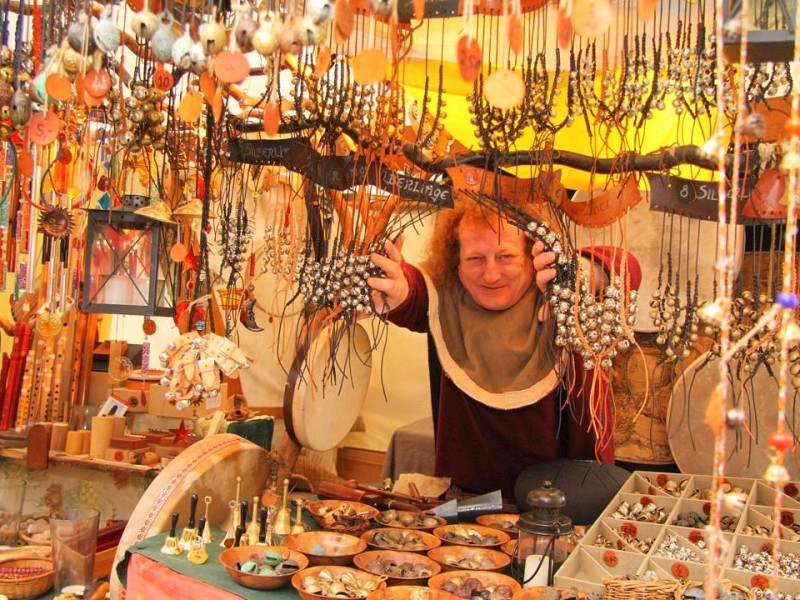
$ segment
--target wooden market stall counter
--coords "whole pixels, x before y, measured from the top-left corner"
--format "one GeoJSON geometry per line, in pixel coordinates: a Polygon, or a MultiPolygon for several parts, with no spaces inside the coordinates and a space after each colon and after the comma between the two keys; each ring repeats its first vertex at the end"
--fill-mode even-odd
{"type": "MultiPolygon", "coordinates": [[[[48,461],[51,466],[66,466],[99,471],[132,473],[141,475],[151,482],[160,471],[160,467],[132,464],[119,461],[113,461],[97,458],[93,458],[87,455],[70,455],[60,452],[50,452],[48,461]]],[[[14,460],[25,461],[27,457],[27,448],[8,448],[0,451],[0,458],[14,460]]]]}

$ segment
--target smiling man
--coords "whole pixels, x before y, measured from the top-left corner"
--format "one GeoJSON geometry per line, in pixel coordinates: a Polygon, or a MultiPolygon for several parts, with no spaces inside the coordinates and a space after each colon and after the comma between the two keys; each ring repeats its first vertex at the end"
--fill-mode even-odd
{"type": "MultiPolygon", "coordinates": [[[[437,217],[427,260],[419,269],[402,261],[401,246],[386,242],[386,256],[374,254],[371,259],[384,273],[384,278],[370,278],[376,310],[386,315],[389,321],[417,332],[430,332],[442,370],[438,399],[433,399],[436,427],[436,475],[451,477],[453,485],[474,493],[501,489],[505,497],[513,498],[515,480],[525,467],[556,458],[597,458],[605,462],[613,462],[613,444],[604,445],[596,457],[594,430],[591,426],[588,386],[582,386],[582,363],[557,351],[553,343],[554,326],[545,309],[544,290],[555,275],[553,252],[545,252],[542,242],[533,243],[523,232],[494,214],[488,214],[473,202],[461,199],[453,210],[442,211],[437,217]]],[[[627,258],[632,287],[637,287],[638,265],[633,257],[620,251],[615,256],[627,258]]],[[[609,407],[601,413],[613,420],[613,410],[609,407]]]]}

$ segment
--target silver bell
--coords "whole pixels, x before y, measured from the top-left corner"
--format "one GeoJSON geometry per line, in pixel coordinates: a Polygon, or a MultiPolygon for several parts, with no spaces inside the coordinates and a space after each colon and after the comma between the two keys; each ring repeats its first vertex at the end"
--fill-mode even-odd
{"type": "Polygon", "coordinates": [[[82,10],[68,28],[67,35],[67,39],[70,46],[74,51],[87,56],[91,54],[95,49],[95,44],[93,32],[93,28],[86,13],[82,10]]]}
{"type": "Polygon", "coordinates": [[[10,118],[13,125],[17,128],[22,128],[26,126],[30,120],[32,115],[32,103],[28,94],[21,89],[17,89],[12,95],[10,103],[10,118]]]}

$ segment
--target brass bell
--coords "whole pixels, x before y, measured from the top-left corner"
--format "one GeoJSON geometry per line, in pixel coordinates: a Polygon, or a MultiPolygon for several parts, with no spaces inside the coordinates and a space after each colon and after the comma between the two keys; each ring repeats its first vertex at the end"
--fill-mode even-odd
{"type": "Polygon", "coordinates": [[[14,77],[13,69],[9,66],[5,66],[0,69],[0,79],[7,83],[11,83],[13,81],[14,77]]]}
{"type": "Polygon", "coordinates": [[[10,117],[10,108],[7,104],[5,105],[0,106],[0,120],[8,120],[10,117]]]}
{"type": "Polygon", "coordinates": [[[148,97],[148,88],[142,85],[138,85],[133,88],[132,93],[133,97],[140,101],[145,101],[148,97]]]}
{"type": "Polygon", "coordinates": [[[10,47],[4,45],[0,50],[0,65],[5,66],[11,66],[13,62],[13,58],[14,54],[10,47]]]}
{"type": "Polygon", "coordinates": [[[9,139],[13,131],[11,127],[6,123],[0,123],[0,141],[5,141],[9,139]]]}
{"type": "Polygon", "coordinates": [[[140,123],[144,121],[145,117],[145,112],[141,109],[138,108],[133,110],[129,114],[129,119],[134,123],[140,123]]]}
{"type": "Polygon", "coordinates": [[[163,120],[163,112],[156,110],[152,110],[147,112],[146,116],[148,121],[152,124],[160,124],[163,120]]]}
{"type": "Polygon", "coordinates": [[[17,89],[12,96],[10,104],[10,118],[13,125],[17,128],[24,128],[28,123],[32,115],[32,103],[26,92],[21,89],[17,89]]]}

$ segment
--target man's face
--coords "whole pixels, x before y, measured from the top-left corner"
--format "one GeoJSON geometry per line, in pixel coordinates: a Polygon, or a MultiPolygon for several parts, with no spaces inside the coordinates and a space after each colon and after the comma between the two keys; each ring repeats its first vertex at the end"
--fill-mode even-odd
{"type": "Polygon", "coordinates": [[[524,234],[518,229],[506,223],[501,226],[498,234],[496,223],[494,229],[483,219],[464,217],[459,226],[458,233],[460,245],[459,264],[459,278],[463,286],[478,305],[487,310],[503,310],[517,304],[533,281],[534,273],[531,256],[526,247],[524,234]]]}

